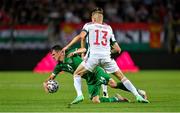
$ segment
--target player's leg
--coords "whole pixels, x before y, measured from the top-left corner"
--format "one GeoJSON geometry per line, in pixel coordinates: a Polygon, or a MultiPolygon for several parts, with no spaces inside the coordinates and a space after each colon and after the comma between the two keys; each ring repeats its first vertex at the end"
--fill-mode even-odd
{"type": "MultiPolygon", "coordinates": [[[[131,92],[124,86],[125,85],[121,82],[116,83],[114,79],[110,78],[108,84],[111,88],[119,89],[129,92],[131,92]]],[[[136,89],[139,94],[145,99],[147,99],[147,95],[145,91],[141,89],[136,89]]]]}
{"type": "Polygon", "coordinates": [[[129,102],[129,100],[128,99],[123,97],[119,94],[116,94],[115,96],[107,98],[105,97],[100,97],[99,99],[101,103],[104,102],[129,102]]]}
{"type": "Polygon", "coordinates": [[[72,104],[76,104],[83,101],[84,99],[84,98],[81,87],[82,87],[81,84],[81,76],[83,76],[87,71],[84,67],[84,66],[80,64],[76,70],[75,69],[74,76],[74,85],[77,95],[77,97],[70,103],[72,104]]]}
{"type": "Polygon", "coordinates": [[[133,93],[139,103],[140,102],[149,103],[149,101],[145,99],[140,95],[139,94],[134,86],[130,81],[130,80],[127,79],[122,72],[118,67],[115,61],[113,60],[108,59],[104,60],[104,70],[105,68],[106,72],[111,73],[117,77],[129,91],[133,93]]]}
{"type": "Polygon", "coordinates": [[[95,95],[92,99],[92,102],[95,103],[100,103],[99,96],[98,94],[96,97],[95,95]]]}
{"type": "MultiPolygon", "coordinates": [[[[94,96],[92,100],[95,102],[98,102],[99,100],[99,96],[96,96],[100,94],[96,92],[99,92],[99,84],[105,84],[107,87],[107,84],[111,84],[112,87],[116,87],[117,84],[116,83],[109,75],[109,74],[106,73],[102,68],[99,67],[95,68],[95,69],[97,80],[96,85],[93,87],[91,88],[96,91],[93,93],[96,95],[90,94],[94,96]]],[[[100,98],[100,102],[126,102],[129,100],[125,98],[118,94],[114,95],[116,96],[110,98],[106,97],[102,97],[100,98]]]]}
{"type": "Polygon", "coordinates": [[[103,97],[104,97],[108,98],[108,94],[107,85],[103,84],[100,86],[102,87],[102,91],[103,97]]]}
{"type": "Polygon", "coordinates": [[[97,84],[92,85],[88,85],[88,89],[90,97],[90,98],[94,104],[95,103],[108,102],[129,102],[128,99],[125,98],[118,94],[115,95],[115,96],[107,98],[105,97],[99,97],[100,93],[100,89],[101,87],[99,83],[97,81],[97,84]]]}
{"type": "Polygon", "coordinates": [[[120,79],[124,86],[131,92],[135,95],[137,101],[140,102],[145,103],[149,103],[149,101],[148,100],[143,98],[137,91],[137,90],[131,82],[132,81],[128,80],[120,70],[117,71],[113,73],[113,74],[120,79]]]}
{"type": "Polygon", "coordinates": [[[132,92],[135,96],[139,96],[139,95],[136,89],[133,85],[124,75],[120,70],[117,65],[115,61],[110,59],[108,59],[103,63],[105,64],[104,67],[106,71],[106,72],[111,73],[117,77],[124,85],[128,90],[132,92]]]}
{"type": "Polygon", "coordinates": [[[93,103],[98,103],[111,102],[127,102],[129,101],[121,96],[122,95],[117,94],[117,95],[109,98],[108,96],[108,98],[104,97],[99,97],[99,95],[93,97],[92,100],[93,103]]]}
{"type": "Polygon", "coordinates": [[[95,73],[94,77],[95,75],[97,79],[99,79],[100,82],[101,80],[102,93],[103,97],[109,98],[108,97],[107,84],[110,78],[110,77],[104,70],[104,69],[98,66],[94,69],[94,75],[95,73]]]}
{"type": "MultiPolygon", "coordinates": [[[[93,103],[100,103],[99,97],[100,93],[100,85],[97,85],[97,81],[94,81],[94,84],[90,84],[86,83],[88,84],[87,87],[88,85],[87,89],[88,87],[89,96],[93,103]]],[[[89,82],[90,82],[90,81],[89,80],[89,82]]]]}
{"type": "Polygon", "coordinates": [[[72,101],[74,102],[71,102],[71,104],[78,103],[84,100],[84,97],[82,93],[81,84],[81,76],[82,76],[89,71],[93,72],[91,71],[95,68],[96,64],[94,63],[98,62],[93,60],[95,59],[90,58],[92,59],[88,58],[85,62],[85,60],[78,66],[73,75],[74,75],[74,86],[77,93],[77,97],[72,101]]]}
{"type": "Polygon", "coordinates": [[[74,76],[74,86],[77,92],[77,96],[81,96],[82,95],[81,84],[81,76],[83,76],[87,71],[84,67],[84,66],[80,64],[76,70],[75,69],[74,76]]]}
{"type": "MultiPolygon", "coordinates": [[[[98,78],[104,78],[105,82],[104,80],[103,84],[107,84],[112,88],[120,89],[126,91],[131,92],[124,86],[125,85],[121,82],[116,83],[115,80],[110,77],[109,74],[106,73],[102,68],[98,67],[96,69],[95,67],[95,72],[97,73],[95,73],[98,78]]],[[[145,99],[147,99],[147,96],[145,91],[140,89],[136,89],[139,94],[145,99]]],[[[104,93],[106,91],[106,87],[105,90],[103,90],[104,93]]],[[[102,79],[101,81],[103,81],[102,79]]]]}

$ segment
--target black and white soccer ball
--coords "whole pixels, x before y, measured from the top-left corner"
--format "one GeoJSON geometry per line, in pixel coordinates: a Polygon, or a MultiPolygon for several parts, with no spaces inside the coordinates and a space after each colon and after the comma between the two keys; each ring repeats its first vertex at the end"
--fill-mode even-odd
{"type": "Polygon", "coordinates": [[[53,93],[57,92],[57,91],[59,87],[59,85],[57,81],[53,80],[48,80],[47,83],[47,88],[49,93],[53,93]]]}

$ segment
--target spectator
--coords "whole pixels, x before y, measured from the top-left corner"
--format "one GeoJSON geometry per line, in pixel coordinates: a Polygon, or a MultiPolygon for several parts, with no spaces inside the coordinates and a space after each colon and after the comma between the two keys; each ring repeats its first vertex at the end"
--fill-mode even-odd
{"type": "Polygon", "coordinates": [[[59,18],[61,22],[75,22],[73,23],[85,22],[89,21],[89,11],[93,9],[95,7],[99,6],[103,8],[106,16],[105,21],[108,22],[108,21],[115,22],[159,22],[164,23],[165,20],[166,22],[167,14],[168,16],[167,11],[170,10],[173,12],[173,18],[177,20],[180,18],[178,11],[178,8],[179,4],[178,0],[171,0],[173,1],[167,0],[168,1],[160,0],[112,0],[114,1],[107,0],[93,1],[83,0],[79,0],[75,1],[69,0],[64,1],[62,0],[1,0],[1,4],[0,15],[1,23],[8,23],[11,21],[15,22],[17,24],[48,24],[47,17],[48,19],[49,14],[53,12],[55,8],[57,10],[55,11],[59,14],[59,18]]]}
{"type": "Polygon", "coordinates": [[[147,9],[144,4],[141,4],[139,8],[136,13],[137,17],[138,17],[138,21],[141,22],[147,22],[148,20],[149,13],[147,9]]]}
{"type": "Polygon", "coordinates": [[[5,12],[4,8],[3,6],[0,10],[0,25],[6,25],[11,23],[11,19],[9,15],[5,12]]]}

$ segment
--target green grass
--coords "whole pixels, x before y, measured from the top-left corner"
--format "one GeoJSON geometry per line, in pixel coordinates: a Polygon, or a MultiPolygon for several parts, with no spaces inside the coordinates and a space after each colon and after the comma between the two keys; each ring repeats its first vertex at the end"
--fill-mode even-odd
{"type": "Polygon", "coordinates": [[[42,83],[48,76],[48,74],[37,74],[30,72],[0,72],[0,112],[180,112],[180,97],[179,99],[180,93],[180,71],[141,71],[137,73],[127,73],[126,75],[132,82],[135,86],[141,89],[145,89],[148,93],[148,96],[151,103],[149,104],[136,103],[133,95],[129,93],[120,90],[114,89],[108,89],[110,97],[111,95],[112,97],[115,93],[119,93],[124,96],[130,99],[133,103],[108,103],[94,104],[88,99],[88,95],[85,83],[83,80],[83,90],[85,98],[83,102],[73,106],[71,108],[67,108],[67,104],[73,100],[76,95],[73,85],[73,81],[72,77],[68,73],[64,73],[63,75],[56,77],[60,85],[60,88],[57,93],[51,94],[46,94],[42,87],[42,83]]]}

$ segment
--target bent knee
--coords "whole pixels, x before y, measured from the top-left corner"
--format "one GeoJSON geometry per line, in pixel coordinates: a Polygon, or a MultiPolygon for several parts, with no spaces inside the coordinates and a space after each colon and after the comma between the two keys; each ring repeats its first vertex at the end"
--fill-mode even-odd
{"type": "Polygon", "coordinates": [[[100,103],[100,100],[92,100],[93,103],[100,103]]]}
{"type": "Polygon", "coordinates": [[[88,70],[87,69],[83,67],[78,67],[80,68],[77,68],[73,74],[75,76],[82,76],[88,72],[88,70]]]}
{"type": "Polygon", "coordinates": [[[108,83],[111,88],[115,88],[117,85],[117,84],[112,78],[108,81],[110,82],[108,83]]]}
{"type": "Polygon", "coordinates": [[[122,71],[119,70],[114,73],[112,74],[114,75],[120,80],[122,80],[123,76],[124,78],[124,73],[123,75],[122,71]]]}
{"type": "Polygon", "coordinates": [[[100,103],[99,97],[93,97],[92,100],[93,103],[100,103]]]}

